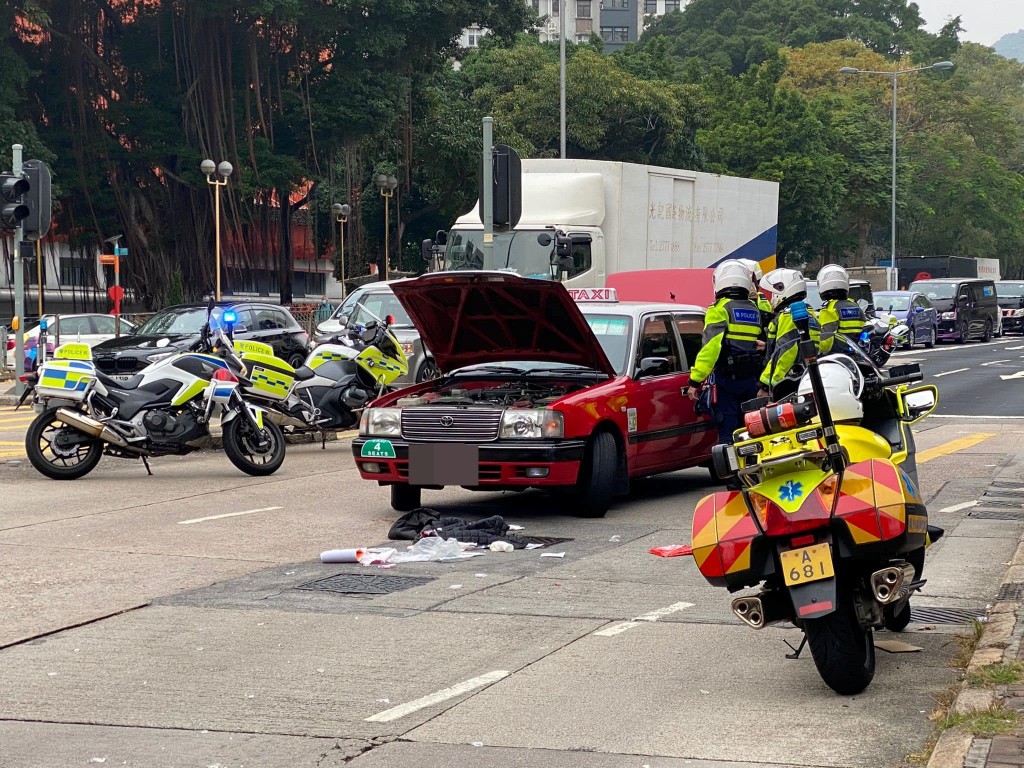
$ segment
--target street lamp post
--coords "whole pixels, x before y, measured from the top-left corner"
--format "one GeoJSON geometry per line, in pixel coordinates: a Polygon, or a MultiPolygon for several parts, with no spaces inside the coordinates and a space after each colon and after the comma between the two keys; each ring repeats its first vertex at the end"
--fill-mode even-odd
{"type": "Polygon", "coordinates": [[[398,184],[396,177],[383,174],[378,174],[375,179],[376,184],[380,190],[380,194],[384,197],[385,206],[384,229],[385,258],[383,279],[387,281],[389,274],[389,201],[394,196],[394,192],[398,184]]]}
{"type": "Polygon", "coordinates": [[[344,298],[346,293],[345,286],[345,269],[346,269],[344,248],[345,246],[345,225],[351,212],[351,205],[334,203],[331,207],[331,211],[334,216],[335,222],[339,224],[340,234],[340,251],[339,255],[340,271],[340,278],[342,289],[342,298],[344,298]]]}
{"type": "Polygon", "coordinates": [[[216,275],[215,292],[215,301],[221,301],[221,272],[220,263],[221,259],[220,220],[220,187],[226,186],[233,171],[232,165],[227,160],[215,165],[211,159],[204,159],[199,167],[206,178],[208,184],[215,187],[214,191],[215,205],[215,271],[216,275]],[[213,176],[215,171],[221,178],[216,180],[213,176]]]}
{"type": "Polygon", "coordinates": [[[891,190],[891,262],[893,278],[891,287],[895,290],[899,290],[899,282],[896,243],[896,197],[897,175],[897,84],[899,75],[936,70],[948,70],[954,68],[954,63],[947,61],[940,61],[928,66],[892,71],[877,71],[863,70],[853,67],[842,67],[839,72],[846,75],[882,75],[890,77],[892,81],[892,131],[891,154],[892,167],[891,190]]]}

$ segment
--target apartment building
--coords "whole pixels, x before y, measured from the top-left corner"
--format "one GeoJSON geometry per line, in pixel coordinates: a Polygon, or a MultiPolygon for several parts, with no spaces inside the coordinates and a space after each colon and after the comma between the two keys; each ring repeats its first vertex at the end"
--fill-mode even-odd
{"type": "MultiPolygon", "coordinates": [[[[628,42],[636,42],[645,27],[645,17],[658,16],[684,8],[688,0],[560,0],[535,0],[525,0],[543,20],[538,32],[541,41],[557,41],[560,33],[560,8],[563,3],[567,13],[565,21],[567,40],[578,42],[586,42],[592,34],[599,34],[604,40],[604,49],[609,52],[622,49],[628,42]]],[[[476,47],[487,30],[478,26],[472,26],[463,31],[461,45],[466,48],[476,47]]]]}

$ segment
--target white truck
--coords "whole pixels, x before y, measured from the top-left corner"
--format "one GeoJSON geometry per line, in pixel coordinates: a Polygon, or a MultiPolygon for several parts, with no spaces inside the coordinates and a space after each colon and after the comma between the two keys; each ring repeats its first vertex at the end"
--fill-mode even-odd
{"type": "Polygon", "coordinates": [[[492,261],[485,261],[479,203],[433,245],[444,244],[442,269],[508,269],[526,277],[563,278],[568,288],[601,288],[609,274],[629,271],[711,267],[728,258],[748,258],[760,261],[765,271],[775,266],[779,191],[778,183],[684,170],[609,161],[566,159],[523,159],[522,164],[522,214],[518,225],[510,231],[494,233],[492,261]],[[554,266],[556,235],[572,239],[571,261],[554,266]]]}

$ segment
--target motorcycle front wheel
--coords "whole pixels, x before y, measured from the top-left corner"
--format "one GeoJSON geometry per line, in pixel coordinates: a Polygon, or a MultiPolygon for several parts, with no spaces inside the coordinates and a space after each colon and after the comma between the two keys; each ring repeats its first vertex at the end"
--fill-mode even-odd
{"type": "Polygon", "coordinates": [[[25,440],[26,452],[32,466],[45,476],[57,480],[72,480],[80,478],[92,471],[101,459],[103,452],[103,442],[98,439],[89,439],[80,432],[56,419],[56,408],[50,408],[39,415],[30,425],[25,440]]]}
{"type": "Polygon", "coordinates": [[[821,618],[805,620],[804,626],[813,659],[820,676],[827,685],[841,695],[855,695],[867,688],[873,678],[875,667],[875,653],[872,630],[861,627],[857,619],[852,599],[849,594],[844,595],[840,593],[837,597],[836,611],[821,618]]]}
{"type": "Polygon", "coordinates": [[[258,431],[244,416],[238,416],[226,424],[223,429],[223,447],[228,458],[235,467],[250,475],[257,476],[271,475],[279,469],[285,459],[285,442],[283,433],[280,427],[268,419],[264,420],[263,429],[258,431]]]}

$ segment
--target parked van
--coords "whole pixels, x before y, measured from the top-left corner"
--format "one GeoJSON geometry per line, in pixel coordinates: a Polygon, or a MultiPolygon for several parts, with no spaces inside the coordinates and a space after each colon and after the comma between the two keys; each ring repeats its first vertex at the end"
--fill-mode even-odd
{"type": "Polygon", "coordinates": [[[987,342],[995,335],[1001,334],[1000,311],[995,284],[993,280],[970,278],[946,278],[914,281],[908,289],[925,294],[939,313],[938,339],[943,340],[952,340],[962,343],[974,338],[987,342]]]}

